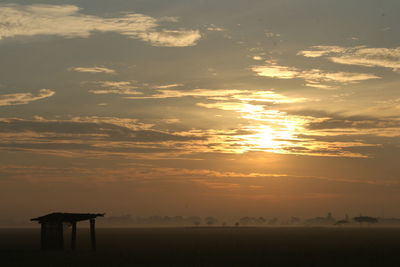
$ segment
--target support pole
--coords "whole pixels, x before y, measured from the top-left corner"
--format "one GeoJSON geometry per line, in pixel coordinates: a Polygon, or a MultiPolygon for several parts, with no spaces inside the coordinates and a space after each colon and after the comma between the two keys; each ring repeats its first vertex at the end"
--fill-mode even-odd
{"type": "Polygon", "coordinates": [[[58,225],[58,230],[59,240],[58,238],[59,244],[59,248],[60,250],[64,250],[64,239],[63,226],[63,222],[59,222],[58,225]]]}
{"type": "Polygon", "coordinates": [[[47,248],[46,241],[46,223],[43,222],[39,224],[41,224],[41,250],[45,250],[47,248]]]}
{"type": "Polygon", "coordinates": [[[93,218],[94,219],[90,219],[90,230],[91,242],[92,250],[96,250],[96,242],[95,225],[95,219],[93,218]]]}
{"type": "Polygon", "coordinates": [[[75,250],[76,246],[76,236],[77,228],[77,224],[76,222],[72,222],[72,226],[71,241],[71,250],[75,250]]]}

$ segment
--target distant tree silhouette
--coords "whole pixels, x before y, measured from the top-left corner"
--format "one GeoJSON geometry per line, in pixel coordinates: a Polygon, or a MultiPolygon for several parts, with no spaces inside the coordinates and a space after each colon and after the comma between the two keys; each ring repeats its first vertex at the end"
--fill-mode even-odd
{"type": "Polygon", "coordinates": [[[345,219],[340,220],[336,222],[335,223],[334,225],[340,226],[344,225],[349,224],[351,223],[348,215],[346,213],[345,218],[345,219]]]}
{"type": "Polygon", "coordinates": [[[261,225],[266,223],[266,219],[262,217],[247,217],[247,216],[239,219],[239,223],[242,225],[261,225]]]}
{"type": "Polygon", "coordinates": [[[181,216],[176,216],[172,218],[172,221],[175,223],[180,223],[185,219],[181,216]]]}
{"type": "Polygon", "coordinates": [[[256,219],[257,224],[260,224],[261,225],[266,223],[266,219],[262,217],[260,217],[256,219]]]}
{"type": "Polygon", "coordinates": [[[268,221],[268,225],[276,225],[278,223],[278,219],[277,218],[273,218],[268,221]]]}
{"type": "Polygon", "coordinates": [[[316,225],[331,225],[335,223],[335,220],[331,213],[329,212],[326,217],[317,217],[306,220],[305,224],[316,225]]]}
{"type": "Polygon", "coordinates": [[[396,226],[400,225],[400,218],[378,218],[378,220],[380,224],[393,225],[398,225],[396,226]]]}
{"type": "Polygon", "coordinates": [[[378,223],[378,219],[373,217],[367,216],[357,216],[359,217],[354,217],[353,220],[359,223],[360,223],[360,226],[362,223],[375,224],[373,223],[378,223]]]}
{"type": "Polygon", "coordinates": [[[194,216],[192,217],[191,218],[190,216],[189,221],[196,226],[199,226],[201,224],[202,220],[200,217],[194,216]]]}
{"type": "Polygon", "coordinates": [[[340,220],[336,222],[335,223],[334,225],[342,226],[343,225],[348,224],[351,222],[347,220],[340,220]]]}
{"type": "Polygon", "coordinates": [[[290,224],[295,225],[299,224],[301,221],[301,219],[297,217],[292,216],[290,222],[290,224]]]}
{"type": "Polygon", "coordinates": [[[205,219],[205,223],[210,226],[214,225],[218,223],[218,220],[216,218],[212,217],[206,217],[205,219]]]}
{"type": "Polygon", "coordinates": [[[251,222],[251,218],[249,217],[243,217],[239,219],[239,223],[242,225],[249,225],[251,222]]]}

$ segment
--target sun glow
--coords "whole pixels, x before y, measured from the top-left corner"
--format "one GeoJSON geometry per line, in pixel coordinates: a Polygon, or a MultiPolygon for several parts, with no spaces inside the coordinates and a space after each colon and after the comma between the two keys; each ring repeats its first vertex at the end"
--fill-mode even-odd
{"type": "MultiPolygon", "coordinates": [[[[210,131],[206,143],[208,143],[205,149],[202,146],[201,151],[210,150],[214,152],[225,153],[244,153],[254,151],[287,154],[340,157],[366,157],[360,153],[355,153],[348,150],[350,148],[368,146],[375,146],[361,142],[333,142],[319,137],[333,136],[340,135],[342,131],[337,132],[327,129],[313,129],[309,127],[312,123],[322,123],[326,118],[316,118],[312,116],[296,115],[285,112],[284,108],[289,104],[294,103],[310,101],[314,99],[294,98],[281,95],[271,91],[264,91],[252,92],[244,90],[230,90],[217,93],[214,92],[214,96],[208,100],[214,100],[214,102],[208,103],[200,102],[195,105],[200,107],[235,112],[239,114],[238,118],[242,119],[239,127],[234,129],[216,130],[210,131]]],[[[199,141],[196,145],[204,146],[204,141],[199,141]]],[[[351,133],[348,129],[346,133],[351,133]]]]}
{"type": "Polygon", "coordinates": [[[254,134],[252,140],[250,138],[249,142],[254,141],[254,145],[256,145],[256,147],[263,148],[267,148],[265,149],[276,147],[277,143],[274,138],[275,137],[275,133],[274,132],[270,127],[266,126],[260,126],[260,128],[256,130],[259,133],[254,134]]]}
{"type": "Polygon", "coordinates": [[[290,147],[295,139],[295,132],[285,129],[275,129],[269,126],[265,125],[258,125],[246,127],[247,130],[252,132],[252,134],[241,136],[245,145],[247,146],[248,150],[253,150],[266,151],[280,153],[284,153],[286,147],[290,147]]]}
{"type": "Polygon", "coordinates": [[[294,141],[298,140],[297,135],[304,130],[305,120],[297,116],[291,116],[278,110],[265,109],[263,105],[256,105],[248,104],[238,112],[242,113],[242,118],[247,119],[250,125],[244,127],[244,131],[252,133],[247,135],[238,136],[244,143],[247,147],[246,151],[253,150],[259,150],[280,153],[284,153],[287,148],[294,145],[294,141]]]}

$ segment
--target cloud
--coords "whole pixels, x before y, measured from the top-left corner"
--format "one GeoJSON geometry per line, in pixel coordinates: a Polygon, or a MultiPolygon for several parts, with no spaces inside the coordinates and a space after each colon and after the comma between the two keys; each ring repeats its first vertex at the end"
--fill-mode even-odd
{"type": "Polygon", "coordinates": [[[167,89],[176,87],[180,87],[184,85],[182,84],[166,84],[168,85],[164,85],[156,86],[157,89],[167,89]]]}
{"type": "Polygon", "coordinates": [[[269,38],[277,37],[281,37],[281,34],[272,32],[270,31],[266,31],[268,32],[265,32],[266,37],[269,38]]]}
{"type": "Polygon", "coordinates": [[[57,155],[67,155],[80,156],[76,154],[86,152],[104,156],[146,154],[150,157],[157,157],[159,153],[170,153],[170,157],[175,153],[187,153],[186,146],[191,146],[198,141],[200,145],[206,137],[200,135],[196,135],[186,132],[177,132],[173,133],[166,131],[152,129],[153,125],[141,123],[134,119],[130,119],[109,117],[76,117],[64,120],[49,120],[41,117],[37,117],[32,120],[13,118],[6,118],[0,119],[0,149],[5,150],[17,150],[30,151],[40,153],[51,153],[57,155]]]}
{"type": "Polygon", "coordinates": [[[312,46],[313,50],[305,50],[298,52],[298,55],[301,55],[307,57],[314,58],[319,57],[332,53],[342,53],[346,51],[346,49],[342,47],[338,46],[312,46]]]}
{"type": "Polygon", "coordinates": [[[313,82],[307,81],[309,82],[305,84],[306,86],[311,87],[323,89],[334,89],[337,87],[328,85],[324,84],[321,84],[317,82],[313,82]]]}
{"type": "Polygon", "coordinates": [[[172,124],[181,123],[181,120],[177,118],[174,118],[170,119],[164,119],[161,121],[167,124],[172,124]]]}
{"type": "Polygon", "coordinates": [[[400,129],[400,120],[396,117],[384,117],[362,116],[361,115],[355,116],[351,116],[340,113],[330,113],[319,110],[314,110],[303,109],[299,110],[288,110],[287,112],[290,117],[292,115],[313,118],[305,123],[303,133],[306,134],[318,136],[319,139],[326,138],[325,140],[337,140],[344,137],[349,140],[365,139],[366,136],[370,136],[367,138],[378,137],[400,137],[399,131],[400,129]]]}
{"type": "Polygon", "coordinates": [[[44,5],[36,4],[30,5],[2,4],[0,7],[0,40],[11,37],[22,36],[52,35],[61,36],[67,38],[86,38],[90,36],[95,32],[112,32],[148,42],[154,46],[179,47],[195,45],[201,37],[199,30],[187,30],[183,29],[175,30],[159,29],[162,19],[158,20],[152,17],[141,14],[133,13],[129,13],[123,16],[115,18],[106,18],[90,15],[83,14],[78,6],[70,5],[44,5]]]}
{"type": "Polygon", "coordinates": [[[150,166],[119,166],[119,168],[107,167],[89,168],[85,168],[81,166],[67,167],[66,168],[31,165],[0,165],[0,173],[4,176],[8,176],[12,175],[14,178],[28,180],[32,177],[39,178],[41,181],[49,179],[50,181],[56,177],[59,179],[67,178],[71,181],[77,181],[81,180],[82,176],[86,176],[86,180],[90,177],[98,181],[106,181],[110,182],[114,181],[131,180],[158,180],[160,179],[172,181],[180,180],[185,181],[204,181],[208,179],[219,179],[223,182],[227,178],[242,180],[250,179],[254,180],[267,178],[271,179],[278,178],[287,178],[292,177],[286,174],[274,173],[250,173],[228,172],[223,172],[207,169],[172,168],[150,166]]]}
{"type": "Polygon", "coordinates": [[[226,31],[227,30],[221,27],[218,27],[214,25],[209,26],[211,27],[207,27],[208,32],[209,31],[220,32],[226,31]]]}
{"type": "MultiPolygon", "coordinates": [[[[379,129],[363,129],[362,133],[359,129],[341,128],[340,127],[331,129],[323,128],[322,123],[330,117],[328,113],[320,114],[294,114],[289,113],[293,103],[309,102],[314,100],[282,95],[272,91],[264,91],[240,89],[195,89],[191,90],[173,89],[159,89],[143,92],[143,95],[124,96],[128,99],[160,99],[189,97],[201,100],[196,103],[197,107],[235,112],[239,115],[230,114],[242,122],[236,129],[194,129],[184,132],[177,132],[181,136],[195,136],[203,140],[191,140],[190,142],[175,144],[175,148],[189,148],[189,154],[204,153],[225,153],[268,152],[272,153],[332,157],[368,157],[366,150],[370,151],[372,147],[376,147],[376,143],[369,143],[370,138],[386,135],[392,135],[394,131],[384,127],[379,129]],[[364,134],[368,139],[359,139],[360,134],[364,134]],[[325,140],[326,135],[334,138],[331,140],[325,140]],[[278,110],[288,108],[288,112],[278,110]],[[354,137],[343,138],[349,135],[354,137]]],[[[325,77],[329,79],[347,81],[347,76],[339,74],[325,77]]],[[[161,125],[157,120],[157,127],[162,127],[170,128],[165,120],[161,125]]],[[[130,86],[130,83],[121,82],[121,86],[130,86]]],[[[109,85],[114,85],[111,81],[109,85]]],[[[361,122],[357,125],[361,127],[361,122]]],[[[169,88],[168,84],[165,88],[169,88]]]]}
{"type": "MultiPolygon", "coordinates": [[[[197,106],[211,109],[217,109],[229,111],[240,111],[245,110],[252,107],[252,105],[242,103],[238,102],[218,102],[216,103],[198,103],[196,104],[197,106]]],[[[259,108],[262,109],[262,107],[259,108]]]]}
{"type": "Polygon", "coordinates": [[[368,148],[378,146],[363,140],[367,136],[378,136],[385,137],[384,133],[392,126],[393,133],[398,133],[398,124],[388,123],[377,129],[369,129],[368,122],[359,123],[359,129],[343,129],[339,124],[330,122],[326,119],[307,117],[289,114],[275,110],[266,110],[260,109],[256,111],[249,106],[241,111],[243,115],[253,122],[231,129],[194,129],[183,131],[166,130],[169,123],[176,123],[180,120],[164,121],[154,129],[154,125],[142,123],[135,119],[108,117],[77,117],[61,120],[51,120],[36,116],[33,120],[13,118],[6,118],[0,119],[0,150],[16,150],[67,157],[89,157],[104,158],[117,157],[138,158],[151,160],[179,158],[206,153],[239,154],[249,152],[262,152],[330,157],[369,157],[363,152],[353,151],[358,148],[368,148]]]}
{"type": "Polygon", "coordinates": [[[0,106],[5,106],[16,105],[27,104],[33,101],[35,101],[53,96],[55,93],[54,91],[47,89],[41,89],[37,94],[27,93],[22,93],[10,94],[0,95],[0,106]]]}
{"type": "Polygon", "coordinates": [[[338,72],[331,73],[322,71],[318,69],[313,69],[311,70],[307,70],[300,73],[299,77],[304,79],[309,82],[316,82],[314,83],[323,82],[334,82],[347,84],[348,83],[354,83],[366,80],[375,79],[379,79],[381,78],[373,74],[361,73],[338,72]]]}
{"type": "MultiPolygon", "coordinates": [[[[140,88],[137,81],[99,81],[93,83],[102,88],[100,89],[93,89],[89,90],[90,93],[97,94],[109,94],[128,95],[126,96],[133,95],[141,95],[133,98],[143,99],[146,98],[170,98],[166,96],[167,92],[162,96],[158,93],[154,95],[146,96],[142,92],[137,90],[140,88]]],[[[171,84],[161,85],[150,87],[159,90],[169,89],[183,86],[183,84],[171,84]]],[[[146,88],[150,85],[146,84],[139,85],[146,88]]],[[[175,97],[174,95],[170,97],[175,97]]],[[[175,96],[178,97],[180,96],[175,96]]],[[[127,97],[130,98],[132,97],[127,97]]]]}
{"type": "Polygon", "coordinates": [[[259,56],[253,56],[252,59],[258,61],[264,60],[263,59],[263,57],[259,56]]]}
{"type": "Polygon", "coordinates": [[[192,90],[159,90],[156,94],[143,96],[139,96],[125,97],[131,99],[154,99],[175,98],[188,97],[201,98],[205,98],[211,100],[222,101],[230,100],[239,101],[247,101],[278,103],[288,103],[301,102],[306,100],[303,98],[292,98],[270,91],[243,90],[239,89],[196,89],[192,90]]]}
{"type": "Polygon", "coordinates": [[[259,76],[282,79],[302,79],[306,81],[306,86],[319,88],[326,89],[333,89],[335,85],[340,84],[348,84],[360,82],[366,80],[375,79],[379,79],[381,78],[373,74],[361,73],[339,72],[326,72],[319,69],[301,70],[297,68],[278,65],[276,61],[266,61],[267,64],[263,65],[254,66],[250,69],[259,76]]]}
{"type": "Polygon", "coordinates": [[[139,87],[133,85],[134,82],[130,81],[100,81],[95,83],[104,89],[96,89],[90,90],[88,91],[94,94],[111,94],[130,95],[135,95],[140,94],[142,93],[135,90],[133,90],[139,87]]]}
{"type": "Polygon", "coordinates": [[[157,99],[170,98],[193,97],[197,98],[199,97],[203,97],[211,99],[230,96],[240,94],[247,92],[246,90],[242,90],[232,89],[224,90],[202,89],[196,89],[192,90],[158,90],[156,94],[143,96],[126,97],[132,99],[153,99],[151,98],[157,99]]]}
{"type": "Polygon", "coordinates": [[[327,136],[331,136],[336,134],[331,130],[333,130],[337,133],[341,132],[348,135],[371,135],[385,137],[400,137],[400,120],[391,118],[356,117],[331,116],[332,117],[325,118],[308,123],[306,127],[310,130],[321,131],[325,131],[327,136]]]}
{"type": "Polygon", "coordinates": [[[369,67],[380,67],[394,69],[392,70],[397,71],[400,67],[400,47],[392,48],[369,48],[365,46],[348,47],[332,46],[314,46],[309,50],[304,50],[299,52],[298,54],[307,57],[327,57],[330,61],[341,64],[362,66],[369,67]]]}
{"type": "Polygon", "coordinates": [[[75,67],[70,69],[71,71],[87,73],[106,73],[108,74],[117,72],[115,70],[103,67],[75,67]]]}
{"type": "Polygon", "coordinates": [[[262,76],[266,77],[284,79],[292,79],[297,77],[301,73],[300,72],[297,68],[282,66],[280,66],[275,63],[259,66],[256,66],[252,67],[252,71],[256,73],[257,73],[258,76],[262,76]]]}
{"type": "Polygon", "coordinates": [[[154,46],[177,47],[184,47],[191,46],[195,45],[197,41],[201,38],[199,31],[195,30],[163,30],[161,31],[155,31],[143,32],[137,35],[143,40],[149,42],[154,46]]]}

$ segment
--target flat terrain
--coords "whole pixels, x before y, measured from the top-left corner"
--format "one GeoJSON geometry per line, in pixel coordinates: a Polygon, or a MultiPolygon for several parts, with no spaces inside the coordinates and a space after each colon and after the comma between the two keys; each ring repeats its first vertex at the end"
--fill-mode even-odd
{"type": "MultiPolygon", "coordinates": [[[[77,251],[72,252],[68,249],[64,252],[39,252],[39,229],[0,229],[0,266],[138,266],[294,266],[396,266],[400,266],[400,229],[387,229],[371,227],[355,228],[250,228],[241,227],[235,228],[169,228],[147,229],[97,229],[98,249],[95,253],[90,251],[88,229],[83,229],[78,227],[77,251]]],[[[67,230],[65,238],[70,236],[67,230]]]]}

